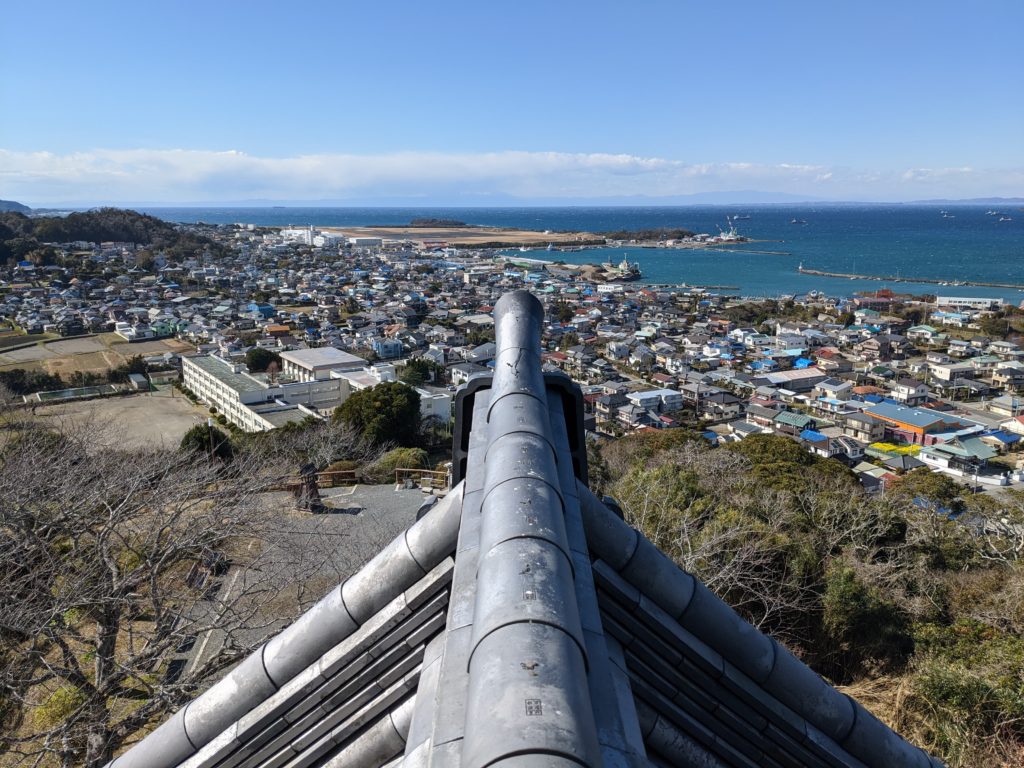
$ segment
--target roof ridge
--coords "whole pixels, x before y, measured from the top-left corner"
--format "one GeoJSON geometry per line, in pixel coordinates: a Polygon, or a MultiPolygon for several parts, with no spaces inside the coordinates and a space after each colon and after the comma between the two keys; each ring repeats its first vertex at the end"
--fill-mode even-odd
{"type": "Polygon", "coordinates": [[[372,618],[376,611],[417,583],[425,575],[419,562],[436,565],[453,551],[458,528],[462,485],[454,489],[419,520],[397,535],[386,547],[354,574],[332,590],[291,624],[244,659],[209,689],[183,706],[171,717],[129,750],[109,763],[110,768],[170,768],[187,759],[237,721],[269,698],[290,680],[319,659],[323,654],[372,618]]]}
{"type": "MultiPolygon", "coordinates": [[[[808,724],[851,755],[871,766],[942,766],[941,762],[909,743],[885,725],[852,698],[836,690],[777,641],[765,635],[736,614],[734,610],[704,586],[702,582],[673,563],[645,537],[608,509],[583,483],[578,484],[588,541],[593,555],[598,558],[594,573],[625,596],[631,612],[644,604],[656,606],[682,630],[688,632],[763,691],[805,720],[808,724]]],[[[809,734],[808,743],[815,739],[809,734]]]]}

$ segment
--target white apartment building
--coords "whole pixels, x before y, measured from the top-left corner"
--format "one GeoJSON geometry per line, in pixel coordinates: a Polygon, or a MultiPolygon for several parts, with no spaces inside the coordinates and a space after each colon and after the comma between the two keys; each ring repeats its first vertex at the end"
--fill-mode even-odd
{"type": "Polygon", "coordinates": [[[447,425],[452,415],[452,397],[450,393],[441,391],[431,391],[420,388],[415,388],[420,396],[420,411],[422,420],[435,419],[447,425]]]}
{"type": "Polygon", "coordinates": [[[322,347],[320,348],[294,350],[280,353],[282,364],[282,373],[285,377],[301,381],[323,380],[330,379],[333,371],[355,371],[363,368],[368,364],[365,359],[332,347],[322,347]]]}
{"type": "Polygon", "coordinates": [[[940,307],[948,307],[958,309],[965,309],[985,311],[998,309],[1003,303],[1001,299],[995,298],[963,297],[941,296],[937,296],[935,302],[935,306],[940,307]]]}
{"type": "Polygon", "coordinates": [[[276,428],[293,421],[300,421],[311,415],[323,416],[342,403],[352,391],[346,381],[336,380],[281,383],[272,385],[249,374],[245,366],[214,355],[182,358],[183,384],[203,401],[214,407],[232,423],[247,432],[265,431],[276,428]]]}
{"type": "Polygon", "coordinates": [[[659,410],[665,412],[677,410],[683,408],[683,398],[680,392],[670,389],[658,389],[631,393],[626,394],[627,399],[632,403],[642,408],[659,410]]]}

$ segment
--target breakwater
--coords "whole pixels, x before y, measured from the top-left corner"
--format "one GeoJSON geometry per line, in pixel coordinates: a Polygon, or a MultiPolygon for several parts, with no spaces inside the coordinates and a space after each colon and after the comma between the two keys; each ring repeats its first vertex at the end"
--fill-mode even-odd
{"type": "Polygon", "coordinates": [[[972,286],[1015,289],[1024,290],[1024,283],[1013,283],[973,280],[947,280],[897,275],[877,275],[834,272],[805,268],[801,265],[798,269],[800,274],[842,279],[857,279],[878,281],[929,284],[944,286],[972,286]]]}

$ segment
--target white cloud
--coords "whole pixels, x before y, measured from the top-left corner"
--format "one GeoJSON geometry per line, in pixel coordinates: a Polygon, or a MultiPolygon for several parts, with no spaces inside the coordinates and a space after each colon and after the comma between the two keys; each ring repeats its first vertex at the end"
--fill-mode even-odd
{"type": "Polygon", "coordinates": [[[621,154],[503,151],[476,153],[400,152],[373,155],[327,154],[286,157],[261,157],[238,151],[119,149],[102,149],[64,154],[0,150],[0,195],[36,205],[73,201],[93,203],[138,201],[167,202],[261,199],[294,200],[418,197],[424,200],[455,197],[596,198],[641,195],[654,197],[746,189],[838,199],[911,199],[917,196],[971,196],[1021,193],[1024,170],[984,171],[965,168],[865,171],[797,163],[761,164],[748,162],[690,163],[672,159],[621,154]]]}

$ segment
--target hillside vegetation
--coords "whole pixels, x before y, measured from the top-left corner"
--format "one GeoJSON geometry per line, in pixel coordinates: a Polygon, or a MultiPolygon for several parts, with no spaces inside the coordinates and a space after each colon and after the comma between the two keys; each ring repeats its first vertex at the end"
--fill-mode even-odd
{"type": "Polygon", "coordinates": [[[606,445],[591,456],[592,485],[619,500],[628,521],[762,630],[778,638],[827,679],[848,691],[905,737],[944,759],[951,767],[1024,765],[1024,570],[1024,492],[1011,492],[997,501],[988,496],[964,498],[955,482],[927,470],[911,473],[881,499],[865,496],[847,468],[834,460],[815,457],[782,436],[761,435],[716,450],[683,430],[627,437],[606,445]],[[950,521],[945,510],[964,511],[963,519],[1008,520],[1001,535],[982,535],[966,523],[950,521]]]}
{"type": "Polygon", "coordinates": [[[661,228],[611,231],[599,233],[603,237],[610,240],[660,241],[687,238],[693,236],[695,232],[682,228],[673,228],[663,227],[661,228]]]}
{"type": "Polygon", "coordinates": [[[208,249],[214,251],[221,248],[208,239],[179,229],[166,221],[130,210],[111,208],[103,208],[91,211],[72,213],[66,216],[29,217],[17,212],[0,212],[0,260],[6,261],[28,259],[45,264],[52,254],[43,244],[82,241],[98,243],[108,241],[133,243],[167,251],[175,255],[208,249]]]}

